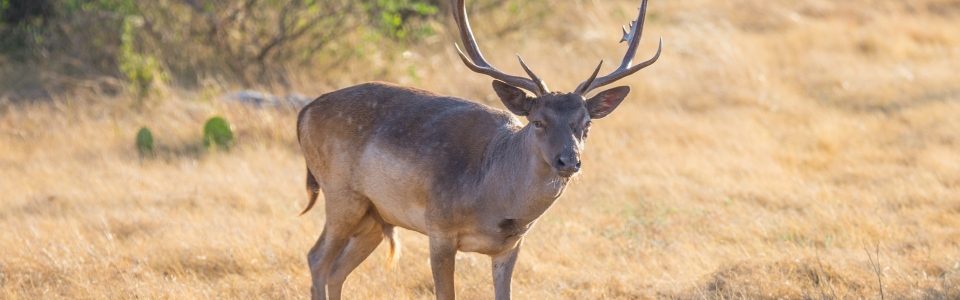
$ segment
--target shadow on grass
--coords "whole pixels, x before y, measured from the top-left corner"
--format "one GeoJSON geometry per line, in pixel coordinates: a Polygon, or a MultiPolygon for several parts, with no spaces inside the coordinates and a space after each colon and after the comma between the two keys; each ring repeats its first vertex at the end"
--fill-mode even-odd
{"type": "MultiPolygon", "coordinates": [[[[154,160],[169,163],[185,160],[194,160],[219,153],[225,153],[231,150],[215,147],[206,148],[200,140],[195,142],[188,142],[171,145],[167,144],[156,145],[153,152],[145,155],[140,155],[140,160],[154,160]]],[[[135,151],[131,153],[137,153],[135,151]]]]}

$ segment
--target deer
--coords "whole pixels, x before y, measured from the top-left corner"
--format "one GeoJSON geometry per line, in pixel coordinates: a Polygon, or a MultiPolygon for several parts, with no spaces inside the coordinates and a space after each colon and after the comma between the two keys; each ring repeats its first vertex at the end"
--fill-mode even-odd
{"type": "Polygon", "coordinates": [[[315,206],[321,190],[324,197],[326,218],[319,238],[307,255],[312,280],[311,299],[340,299],[345,278],[385,240],[389,241],[389,262],[399,255],[398,227],[425,234],[429,240],[429,259],[436,299],[455,299],[454,275],[456,254],[460,251],[485,254],[491,258],[496,300],[510,299],[512,275],[524,237],[542,215],[557,201],[571,180],[581,170],[581,156],[593,120],[602,119],[616,109],[631,90],[628,86],[613,87],[586,99],[589,92],[635,73],[657,61],[662,50],[662,37],[656,55],[643,63],[631,65],[640,41],[646,14],[647,0],[643,1],[637,18],[624,31],[622,41],[628,41],[628,48],[618,68],[608,75],[597,77],[603,62],[571,93],[551,92],[543,80],[530,70],[519,55],[520,64],[529,78],[505,74],[492,66],[482,56],[468,21],[463,0],[453,0],[453,13],[466,54],[456,45],[460,58],[471,71],[493,77],[492,87],[507,111],[459,98],[439,95],[429,91],[382,82],[365,83],[324,94],[304,107],[298,115],[297,131],[307,170],[306,185],[309,201],[301,216],[315,206]],[[518,117],[525,117],[528,122],[524,125],[518,117]]]}

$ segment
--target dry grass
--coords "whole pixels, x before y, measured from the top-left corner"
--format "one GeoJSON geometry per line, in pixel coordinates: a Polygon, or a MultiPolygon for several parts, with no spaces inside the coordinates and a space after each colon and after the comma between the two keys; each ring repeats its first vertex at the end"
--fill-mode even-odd
{"type": "MultiPolygon", "coordinates": [[[[635,90],[616,113],[597,122],[585,155],[585,173],[528,236],[515,274],[514,295],[521,299],[635,299],[658,298],[704,299],[880,299],[880,284],[887,299],[960,299],[960,84],[960,2],[944,0],[892,1],[698,1],[651,1],[651,14],[638,60],[654,53],[656,36],[664,36],[665,52],[659,63],[624,82],[635,90]]],[[[130,99],[77,94],[38,104],[0,105],[0,299],[109,298],[306,298],[309,284],[305,254],[321,231],[322,208],[296,218],[305,201],[302,160],[295,142],[295,112],[225,105],[208,91],[190,92],[172,89],[134,110],[130,99]],[[214,114],[235,122],[240,145],[231,152],[210,153],[199,146],[201,123],[214,114]],[[157,159],[140,160],[132,144],[137,127],[151,126],[160,148],[157,159]]],[[[616,44],[619,26],[635,15],[636,1],[555,1],[555,14],[517,34],[485,38],[481,19],[496,24],[502,14],[472,18],[487,57],[501,69],[521,73],[511,54],[517,51],[554,89],[571,90],[602,57],[610,71],[624,49],[616,44]]],[[[498,105],[487,78],[469,72],[456,58],[448,32],[397,61],[381,60],[373,53],[369,66],[347,65],[343,70],[308,72],[293,81],[301,91],[316,94],[371,79],[385,79],[498,105]],[[340,78],[341,86],[312,86],[311,77],[340,78]]],[[[382,246],[347,281],[345,294],[351,299],[428,299],[433,296],[425,237],[403,231],[404,255],[396,267],[385,268],[386,250],[382,246]]],[[[458,294],[465,299],[487,299],[493,294],[487,258],[468,253],[458,257],[458,294]]]]}

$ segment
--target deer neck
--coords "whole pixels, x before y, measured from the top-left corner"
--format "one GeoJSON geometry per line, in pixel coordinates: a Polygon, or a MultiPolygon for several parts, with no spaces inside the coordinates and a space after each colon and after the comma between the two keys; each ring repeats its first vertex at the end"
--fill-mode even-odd
{"type": "Polygon", "coordinates": [[[488,161],[483,183],[487,191],[492,191],[496,205],[512,218],[532,222],[538,218],[560,197],[566,186],[568,179],[559,177],[555,169],[542,159],[534,130],[529,127],[525,127],[518,131],[510,132],[503,132],[495,139],[488,152],[486,157],[488,161]]]}

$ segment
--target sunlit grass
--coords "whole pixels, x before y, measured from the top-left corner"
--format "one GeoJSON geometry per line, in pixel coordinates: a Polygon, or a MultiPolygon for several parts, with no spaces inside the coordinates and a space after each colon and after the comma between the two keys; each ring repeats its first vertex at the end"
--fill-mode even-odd
{"type": "MultiPolygon", "coordinates": [[[[960,299],[960,85],[960,7],[949,1],[744,1],[650,1],[650,15],[637,61],[654,54],[657,36],[664,36],[664,54],[657,64],[621,82],[634,90],[617,112],[596,122],[585,152],[583,174],[528,235],[514,277],[514,297],[521,299],[768,298],[879,299],[882,284],[885,299],[960,299]]],[[[103,298],[308,298],[309,276],[305,254],[321,232],[322,208],[296,218],[306,201],[303,163],[295,138],[296,112],[229,105],[201,92],[169,89],[138,108],[126,97],[102,98],[92,94],[61,95],[51,102],[0,106],[0,299],[103,298]],[[202,122],[218,114],[236,125],[237,147],[229,152],[205,150],[201,144],[202,122]],[[133,142],[139,126],[150,126],[156,139],[157,158],[140,159],[133,142]]],[[[618,27],[633,18],[638,2],[556,2],[555,14],[519,33],[498,37],[484,36],[483,15],[472,18],[484,55],[501,70],[523,74],[512,53],[517,53],[556,90],[572,90],[603,58],[608,73],[622,56],[618,27]]],[[[454,54],[452,32],[440,32],[435,42],[417,46],[402,61],[371,61],[369,67],[346,65],[343,70],[307,70],[291,80],[296,90],[315,95],[371,79],[385,79],[500,107],[486,77],[469,72],[454,54]],[[313,85],[311,77],[341,77],[342,86],[313,85]]],[[[404,255],[394,267],[385,266],[387,250],[382,246],[347,279],[345,296],[352,299],[429,299],[433,297],[426,238],[405,230],[400,237],[404,255]]],[[[487,257],[464,253],[457,258],[457,294],[466,299],[488,299],[494,295],[487,257]]]]}

